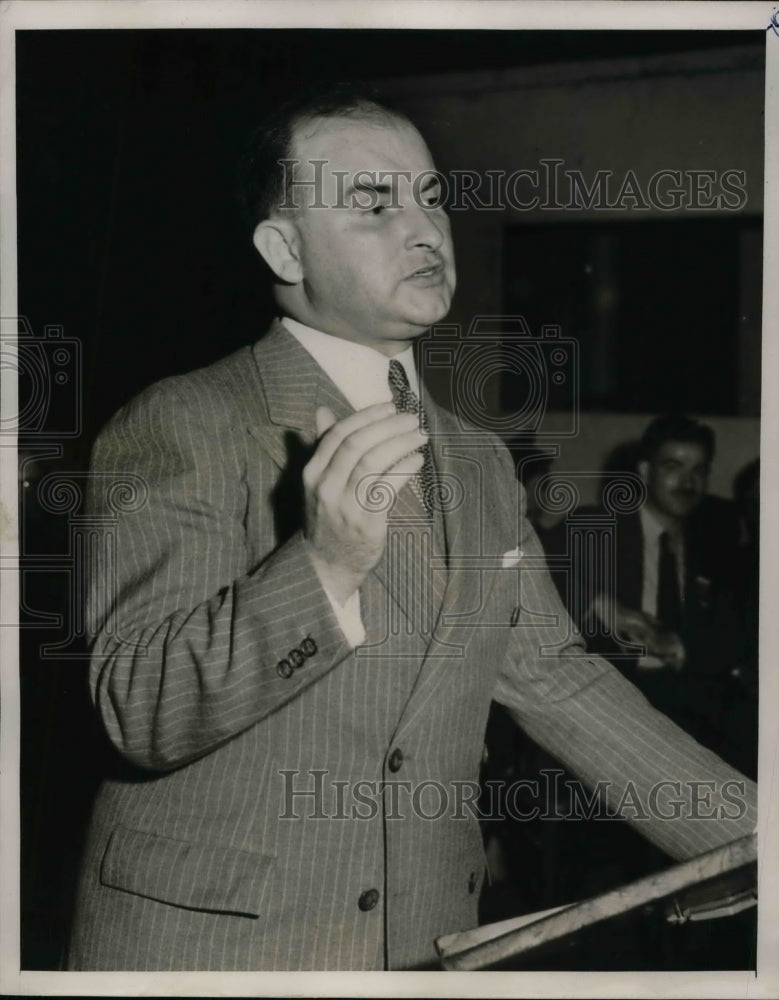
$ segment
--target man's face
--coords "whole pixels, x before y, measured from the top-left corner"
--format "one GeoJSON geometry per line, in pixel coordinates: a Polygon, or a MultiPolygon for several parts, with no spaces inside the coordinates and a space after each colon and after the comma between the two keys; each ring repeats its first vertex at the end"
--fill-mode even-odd
{"type": "Polygon", "coordinates": [[[391,355],[448,313],[455,285],[455,269],[449,222],[443,208],[433,207],[439,193],[432,158],[418,131],[404,121],[370,122],[342,118],[321,119],[299,127],[293,142],[293,156],[301,162],[295,173],[296,180],[311,180],[316,175],[310,161],[324,160],[316,190],[296,186],[292,200],[300,206],[295,220],[303,278],[292,295],[305,314],[295,317],[336,336],[366,344],[391,355]],[[316,207],[314,194],[326,207],[316,207]]]}
{"type": "Polygon", "coordinates": [[[709,468],[704,447],[694,443],[670,441],[660,446],[653,460],[640,463],[639,470],[647,486],[648,501],[659,511],[673,518],[685,518],[697,507],[707,488],[709,468]]]}

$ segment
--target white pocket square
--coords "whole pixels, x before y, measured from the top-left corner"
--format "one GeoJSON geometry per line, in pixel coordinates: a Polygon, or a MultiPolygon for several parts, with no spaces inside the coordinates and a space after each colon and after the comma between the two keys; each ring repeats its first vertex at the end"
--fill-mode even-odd
{"type": "Polygon", "coordinates": [[[509,568],[517,564],[522,559],[523,553],[521,549],[517,547],[503,554],[502,559],[502,568],[509,568]]]}

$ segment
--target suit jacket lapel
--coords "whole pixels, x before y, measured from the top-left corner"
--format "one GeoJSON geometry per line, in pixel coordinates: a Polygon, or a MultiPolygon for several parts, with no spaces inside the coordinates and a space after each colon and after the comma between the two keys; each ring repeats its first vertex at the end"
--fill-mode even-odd
{"type": "Polygon", "coordinates": [[[309,353],[279,321],[274,321],[267,335],[253,346],[252,350],[262,388],[264,411],[261,415],[278,428],[292,428],[303,432],[309,441],[313,442],[315,435],[315,414],[318,406],[327,405],[333,410],[338,420],[354,411],[343,395],[319,367],[309,353]]]}
{"type": "Polygon", "coordinates": [[[445,499],[443,503],[447,556],[450,571],[441,616],[442,629],[477,604],[483,580],[478,568],[484,568],[487,564],[496,565],[492,557],[498,557],[500,520],[487,505],[492,492],[485,489],[485,481],[493,467],[492,444],[479,435],[464,437],[454,416],[429,400],[426,404],[430,416],[432,445],[440,489],[445,499]]]}
{"type": "Polygon", "coordinates": [[[480,437],[465,438],[454,416],[438,406],[428,397],[425,401],[431,432],[431,442],[439,488],[448,501],[443,503],[448,567],[445,590],[441,596],[441,609],[428,653],[395,734],[396,739],[417,719],[451,669],[453,658],[461,658],[476,621],[473,614],[487,600],[491,583],[495,578],[494,571],[484,575],[484,570],[498,570],[501,565],[501,520],[487,505],[488,491],[484,489],[486,477],[494,470],[494,460],[491,443],[483,449],[479,447],[480,437]]]}

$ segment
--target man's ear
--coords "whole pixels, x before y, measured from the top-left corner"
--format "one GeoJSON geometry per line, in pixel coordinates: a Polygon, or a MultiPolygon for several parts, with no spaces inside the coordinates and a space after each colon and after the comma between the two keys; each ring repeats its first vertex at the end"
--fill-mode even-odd
{"type": "Polygon", "coordinates": [[[258,224],[253,235],[253,244],[279,280],[289,284],[299,283],[303,277],[303,269],[300,261],[298,232],[294,223],[290,220],[267,219],[258,224]]]}
{"type": "Polygon", "coordinates": [[[639,475],[645,484],[648,482],[649,474],[649,467],[650,463],[646,460],[642,460],[637,463],[636,469],[639,475]]]}

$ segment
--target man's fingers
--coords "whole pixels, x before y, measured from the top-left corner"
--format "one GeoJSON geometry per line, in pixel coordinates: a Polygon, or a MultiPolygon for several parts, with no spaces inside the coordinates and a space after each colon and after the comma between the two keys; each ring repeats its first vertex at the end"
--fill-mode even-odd
{"type": "Polygon", "coordinates": [[[357,481],[354,487],[357,504],[366,511],[386,516],[397,495],[409,481],[420,469],[423,463],[423,455],[416,451],[399,460],[389,472],[375,475],[367,475],[357,481]]]}
{"type": "Polygon", "coordinates": [[[358,498],[366,488],[365,484],[377,479],[386,479],[397,493],[403,487],[410,477],[422,467],[424,456],[419,449],[424,440],[419,431],[415,430],[384,441],[367,451],[354,466],[344,487],[344,491],[358,498]]]}
{"type": "Polygon", "coordinates": [[[332,457],[325,473],[334,489],[342,489],[358,464],[361,466],[361,473],[380,473],[389,468],[404,455],[423,444],[428,439],[420,430],[418,420],[413,414],[394,414],[364,426],[350,433],[341,443],[332,457]]]}
{"type": "Polygon", "coordinates": [[[317,408],[315,416],[316,424],[316,430],[317,438],[321,438],[336,422],[335,416],[329,408],[323,406],[317,408]]]}
{"type": "Polygon", "coordinates": [[[381,403],[359,410],[340,421],[336,422],[330,410],[325,407],[318,408],[316,416],[317,432],[321,438],[314,454],[306,467],[306,474],[311,482],[317,481],[344,439],[357,430],[396,413],[393,403],[381,403]],[[328,423],[329,417],[333,417],[333,421],[328,423]]]}
{"type": "Polygon", "coordinates": [[[330,495],[340,494],[356,466],[361,463],[361,473],[379,473],[390,467],[394,462],[426,441],[426,437],[419,430],[418,418],[410,414],[399,414],[393,411],[389,414],[367,422],[344,435],[345,421],[335,426],[325,435],[306,472],[308,485],[324,486],[330,495]],[[385,462],[375,449],[386,444],[390,453],[385,462]],[[323,466],[319,463],[331,451],[330,460],[323,466]],[[332,452],[332,444],[339,439],[337,447],[332,452]]]}
{"type": "Polygon", "coordinates": [[[324,407],[317,412],[317,428],[326,428],[314,455],[306,467],[304,476],[308,489],[315,487],[318,493],[328,504],[341,506],[343,510],[359,508],[369,511],[387,510],[390,504],[377,499],[400,491],[423,464],[423,456],[418,449],[427,442],[427,435],[420,430],[417,416],[406,413],[397,414],[392,404],[381,404],[360,411],[339,422],[331,423],[332,414],[324,407]]]}

